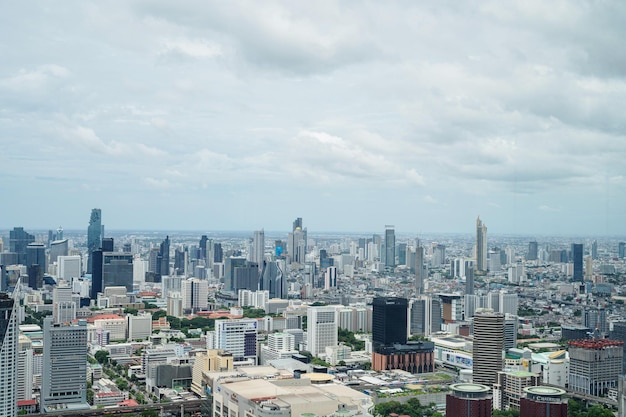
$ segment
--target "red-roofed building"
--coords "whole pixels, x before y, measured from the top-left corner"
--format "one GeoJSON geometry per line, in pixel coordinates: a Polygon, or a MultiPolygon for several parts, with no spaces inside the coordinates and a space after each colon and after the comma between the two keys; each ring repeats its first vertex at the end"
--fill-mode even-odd
{"type": "Polygon", "coordinates": [[[29,399],[31,400],[18,400],[17,405],[18,414],[19,413],[23,411],[24,411],[29,414],[37,413],[38,411],[38,407],[37,400],[33,399],[29,399]]]}
{"type": "Polygon", "coordinates": [[[591,339],[587,340],[578,340],[570,341],[568,350],[570,358],[569,377],[569,388],[576,392],[593,396],[599,396],[606,395],[610,389],[617,389],[619,376],[622,372],[623,350],[624,342],[606,339],[591,339]]]}
{"type": "Polygon", "coordinates": [[[128,399],[117,404],[117,406],[122,407],[132,407],[139,406],[139,404],[136,400],[132,399],[128,399]]]}

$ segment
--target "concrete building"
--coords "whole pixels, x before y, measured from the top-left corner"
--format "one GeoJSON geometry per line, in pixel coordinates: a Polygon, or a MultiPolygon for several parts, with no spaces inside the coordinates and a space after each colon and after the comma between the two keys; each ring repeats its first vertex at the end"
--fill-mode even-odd
{"type": "Polygon", "coordinates": [[[268,340],[267,344],[261,346],[260,359],[260,364],[263,365],[268,364],[269,361],[280,359],[286,359],[291,358],[294,354],[298,354],[295,343],[295,337],[293,334],[281,332],[273,333],[268,335],[268,340]]]}
{"type": "Polygon", "coordinates": [[[317,356],[325,353],[326,346],[336,346],[338,342],[338,325],[336,315],[336,308],[333,306],[321,306],[317,307],[309,307],[307,310],[307,349],[312,355],[317,356]]]}
{"type": "Polygon", "coordinates": [[[81,267],[82,263],[81,260],[81,256],[77,255],[73,255],[71,256],[59,256],[57,259],[58,268],[57,272],[57,276],[62,279],[68,282],[72,282],[72,278],[81,277],[81,267]]]}
{"type": "Polygon", "coordinates": [[[208,306],[208,282],[204,280],[200,280],[196,278],[191,278],[182,282],[181,286],[182,306],[184,311],[188,310],[194,312],[206,310],[208,306]]]}
{"type": "Polygon", "coordinates": [[[89,408],[86,398],[87,385],[86,381],[87,369],[87,322],[80,319],[77,325],[66,325],[54,324],[51,317],[44,318],[43,377],[41,389],[40,405],[43,412],[49,412],[62,409],[68,410],[89,408]]]}
{"type": "Polygon", "coordinates": [[[257,345],[258,323],[256,319],[238,319],[234,320],[217,320],[215,324],[215,331],[207,333],[207,349],[220,349],[231,353],[236,362],[246,362],[255,365],[257,362],[257,345]]]}
{"type": "Polygon", "coordinates": [[[474,323],[473,366],[473,382],[491,386],[496,382],[497,373],[503,370],[504,346],[504,315],[487,310],[478,310],[474,317],[474,323]]]}
{"type": "Polygon", "coordinates": [[[491,388],[485,385],[466,383],[460,383],[454,384],[449,387],[451,391],[446,397],[446,417],[492,417],[492,399],[491,388]]]}
{"type": "Polygon", "coordinates": [[[569,388],[573,391],[584,394],[595,396],[606,395],[609,389],[616,389],[618,385],[618,378],[622,371],[623,351],[624,342],[605,339],[595,339],[591,340],[569,341],[570,366],[569,371],[569,388]]]}
{"type": "Polygon", "coordinates": [[[541,377],[539,374],[525,371],[514,371],[510,372],[498,372],[496,382],[493,386],[493,408],[504,411],[512,409],[520,410],[520,400],[524,395],[524,389],[528,387],[533,387],[541,384],[541,377]]]}
{"type": "Polygon", "coordinates": [[[152,318],[151,314],[147,313],[140,313],[136,316],[129,314],[126,316],[127,324],[127,340],[132,341],[143,340],[147,340],[152,333],[152,318]]]}

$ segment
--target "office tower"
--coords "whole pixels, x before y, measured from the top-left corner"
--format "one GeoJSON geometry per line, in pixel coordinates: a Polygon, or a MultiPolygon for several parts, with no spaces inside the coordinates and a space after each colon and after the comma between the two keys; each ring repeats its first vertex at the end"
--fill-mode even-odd
{"type": "Polygon", "coordinates": [[[186,260],[185,262],[187,252],[186,248],[179,247],[175,249],[174,268],[173,275],[183,275],[185,270],[186,260]]]}
{"type": "Polygon", "coordinates": [[[296,349],[295,336],[292,334],[284,332],[279,332],[275,333],[268,334],[268,341],[266,345],[261,346],[260,359],[260,364],[263,365],[268,364],[268,361],[282,359],[290,359],[294,354],[298,354],[298,350],[296,349]]]}
{"type": "MultiPolygon", "coordinates": [[[[613,322],[613,329],[610,336],[611,339],[626,342],[626,326],[626,322],[613,322]]],[[[623,365],[623,369],[622,373],[626,373],[626,343],[624,345],[623,365]]]]}
{"type": "Polygon", "coordinates": [[[307,243],[307,233],[306,228],[303,230],[298,228],[288,235],[287,248],[288,255],[291,262],[294,263],[304,264],[305,262],[307,243]]]}
{"type": "Polygon", "coordinates": [[[529,247],[528,251],[527,260],[537,260],[538,256],[538,243],[535,241],[530,241],[529,243],[529,247]]]}
{"type": "Polygon", "coordinates": [[[40,265],[36,264],[27,266],[28,282],[28,286],[33,289],[41,289],[43,286],[43,272],[40,265]]]}
{"type": "Polygon", "coordinates": [[[93,265],[92,260],[92,254],[101,248],[102,234],[101,210],[97,208],[92,209],[87,233],[88,262],[87,269],[87,273],[91,274],[93,265]]]}
{"type": "Polygon", "coordinates": [[[487,228],[480,219],[478,216],[476,223],[476,267],[478,271],[485,272],[487,269],[487,257],[488,253],[487,236],[487,228]]]}
{"type": "Polygon", "coordinates": [[[17,254],[17,263],[25,265],[27,264],[26,257],[27,250],[27,245],[35,241],[35,237],[27,232],[25,231],[23,227],[15,227],[11,232],[10,230],[9,243],[9,251],[17,254]]]}
{"type": "Polygon", "coordinates": [[[572,244],[572,249],[573,271],[573,276],[572,281],[577,282],[583,282],[583,244],[572,244]]]}
{"type": "Polygon", "coordinates": [[[626,242],[619,242],[618,245],[618,257],[621,258],[625,258],[626,256],[626,242]]]}
{"type": "Polygon", "coordinates": [[[395,231],[393,225],[385,225],[385,267],[396,267],[396,262],[395,257],[396,255],[395,250],[396,246],[395,239],[395,231]]]}
{"type": "Polygon", "coordinates": [[[199,250],[198,250],[200,259],[207,259],[208,253],[208,249],[207,245],[208,241],[208,237],[206,235],[202,235],[200,240],[199,243],[199,250]]]}
{"type": "Polygon", "coordinates": [[[399,243],[397,246],[397,250],[396,252],[398,256],[398,265],[407,265],[407,244],[405,243],[399,243]]]}
{"type": "Polygon", "coordinates": [[[49,264],[51,265],[56,262],[58,262],[58,258],[62,256],[67,256],[69,252],[69,243],[67,239],[60,240],[55,240],[50,243],[49,256],[49,264]]]}
{"type": "Polygon", "coordinates": [[[492,397],[491,388],[485,385],[464,383],[450,385],[450,393],[446,395],[446,417],[492,417],[492,397]]]}
{"type": "Polygon", "coordinates": [[[592,242],[591,249],[591,257],[593,260],[597,260],[598,258],[598,244],[597,240],[595,240],[592,242]]]}
{"type": "Polygon", "coordinates": [[[145,312],[137,315],[127,314],[126,318],[127,322],[127,335],[126,339],[129,341],[148,340],[152,332],[152,318],[151,313],[145,312]]]}
{"type": "Polygon", "coordinates": [[[623,363],[623,350],[624,342],[606,339],[590,339],[584,340],[570,341],[568,350],[570,358],[569,377],[569,389],[575,392],[593,396],[602,396],[610,389],[616,389],[618,385],[618,378],[622,371],[623,363]]]}
{"type": "Polygon", "coordinates": [[[496,382],[493,387],[493,405],[494,409],[502,410],[502,411],[511,409],[520,410],[520,399],[524,393],[523,389],[527,387],[535,387],[541,383],[541,377],[539,374],[525,371],[516,371],[512,372],[498,372],[496,382]]]}
{"type": "Polygon", "coordinates": [[[191,278],[181,282],[181,293],[183,302],[182,306],[184,310],[191,310],[192,313],[203,310],[206,310],[208,306],[208,282],[205,280],[200,280],[196,278],[191,278]]]}
{"type": "Polygon", "coordinates": [[[463,314],[464,320],[468,320],[474,316],[475,312],[479,306],[479,296],[472,294],[464,294],[464,303],[463,314]]]}
{"type": "Polygon", "coordinates": [[[470,295],[474,294],[474,271],[473,262],[470,261],[470,266],[466,267],[465,274],[466,282],[465,289],[465,293],[470,295]]]}
{"type": "Polygon", "coordinates": [[[258,264],[251,262],[246,261],[244,265],[236,267],[234,269],[233,285],[232,289],[235,293],[240,289],[244,289],[255,290],[259,289],[260,273],[258,264]]]}
{"type": "Polygon", "coordinates": [[[103,252],[114,252],[114,239],[112,238],[107,238],[103,237],[102,240],[101,244],[101,248],[103,252]]]}
{"type": "MultiPolygon", "coordinates": [[[[107,287],[118,286],[124,286],[127,292],[133,292],[133,255],[129,253],[119,252],[102,252],[102,286],[101,290],[103,290],[107,287]]],[[[94,263],[94,268],[96,267],[97,263],[94,263]]]]}
{"type": "Polygon", "coordinates": [[[460,321],[463,319],[463,315],[462,302],[461,295],[455,294],[439,294],[439,299],[441,300],[442,312],[442,318],[444,323],[452,323],[460,321]]]}
{"type": "Polygon", "coordinates": [[[39,265],[40,270],[43,275],[46,271],[46,249],[44,243],[36,243],[34,242],[27,245],[26,252],[26,266],[39,265]]]}
{"type": "Polygon", "coordinates": [[[605,335],[609,333],[609,323],[608,323],[606,310],[603,308],[585,308],[584,311],[583,324],[585,327],[590,328],[592,332],[597,330],[601,335],[605,335]]]}
{"type": "MultiPolygon", "coordinates": [[[[256,365],[257,361],[257,342],[258,324],[256,319],[238,319],[236,320],[219,320],[215,322],[214,346],[206,346],[210,349],[221,349],[231,353],[236,362],[246,361],[256,365]]],[[[207,338],[207,343],[210,343],[209,338],[207,338]]]]}
{"type": "MultiPolygon", "coordinates": [[[[20,333],[18,341],[16,385],[17,385],[17,401],[28,400],[33,400],[34,372],[34,354],[31,339],[20,333]]],[[[3,417],[8,414],[0,413],[3,417]]]]}
{"type": "Polygon", "coordinates": [[[504,350],[507,351],[510,349],[518,347],[517,346],[518,318],[516,315],[505,314],[504,331],[504,350]]]}
{"type": "Polygon", "coordinates": [[[431,265],[436,268],[442,267],[445,263],[446,257],[445,253],[446,247],[442,244],[434,244],[432,247],[432,252],[431,265]]]}
{"type": "Polygon", "coordinates": [[[440,298],[434,298],[431,296],[420,295],[417,299],[412,299],[409,304],[409,330],[411,335],[423,334],[425,336],[429,336],[434,333],[441,330],[442,312],[440,298]]]}
{"type": "Polygon", "coordinates": [[[415,264],[416,284],[416,295],[423,294],[424,288],[424,282],[428,277],[428,269],[424,261],[424,249],[421,245],[416,248],[415,264]]]}
{"type": "Polygon", "coordinates": [[[261,278],[259,284],[259,289],[269,291],[269,298],[277,298],[286,299],[287,297],[286,281],[284,278],[283,272],[279,265],[279,262],[275,261],[264,260],[262,264],[261,273],[261,278]]]}
{"type": "Polygon", "coordinates": [[[568,402],[564,400],[565,390],[556,387],[540,386],[531,386],[523,389],[524,395],[520,400],[520,417],[568,417],[568,402]]]}
{"type": "Polygon", "coordinates": [[[72,288],[68,286],[62,287],[58,286],[53,289],[53,320],[54,324],[67,323],[71,322],[76,319],[76,302],[73,301],[72,294],[72,288]]]}
{"type": "Polygon", "coordinates": [[[223,251],[221,243],[215,243],[213,246],[213,262],[215,263],[219,263],[223,262],[223,251]]]}
{"type": "Polygon", "coordinates": [[[332,288],[337,288],[337,268],[333,266],[327,268],[324,274],[324,290],[328,290],[332,288]]]}
{"type": "Polygon", "coordinates": [[[236,268],[243,267],[246,265],[246,258],[242,257],[228,257],[225,262],[224,273],[224,291],[234,292],[236,291],[235,282],[235,272],[236,268]]]}
{"type": "Polygon", "coordinates": [[[336,309],[332,306],[321,306],[317,307],[308,307],[307,312],[307,349],[313,356],[317,356],[325,352],[326,346],[336,346],[338,338],[338,324],[336,320],[336,309]]]}
{"type": "Polygon", "coordinates": [[[499,296],[498,309],[493,309],[499,312],[505,314],[518,315],[518,293],[507,293],[501,290],[498,294],[499,296]]]}
{"type": "Polygon", "coordinates": [[[504,315],[487,310],[478,310],[474,316],[473,368],[473,381],[477,383],[492,386],[496,380],[497,372],[502,371],[503,366],[504,334],[504,315]]]}
{"type": "Polygon", "coordinates": [[[295,219],[293,223],[292,231],[294,231],[297,229],[301,229],[303,228],[303,224],[302,219],[303,218],[299,217],[295,219]]]}
{"type": "Polygon", "coordinates": [[[385,346],[391,346],[395,344],[406,344],[407,340],[407,330],[408,300],[404,298],[390,297],[378,297],[373,299],[372,334],[373,349],[376,351],[385,346]]]}
{"type": "Polygon", "coordinates": [[[160,257],[160,264],[157,268],[157,274],[160,276],[169,275],[170,259],[170,243],[169,236],[166,236],[166,238],[160,245],[159,253],[160,257]]]}
{"type": "Polygon", "coordinates": [[[17,378],[18,336],[17,309],[19,304],[18,300],[12,299],[7,293],[0,293],[0,416],[4,416],[13,417],[17,415],[17,378]]]}
{"type": "Polygon", "coordinates": [[[53,324],[52,317],[46,317],[44,321],[43,376],[42,380],[40,404],[42,412],[50,412],[61,407],[66,407],[71,404],[73,409],[89,409],[86,399],[87,384],[86,379],[87,347],[87,324],[85,320],[79,320],[78,325],[63,325],[53,324]]]}
{"type": "Polygon", "coordinates": [[[263,229],[254,231],[253,243],[252,248],[252,255],[250,259],[252,262],[256,262],[258,265],[262,265],[264,259],[265,251],[265,239],[264,230],[263,229]]]}
{"type": "Polygon", "coordinates": [[[103,293],[103,252],[100,248],[90,253],[89,257],[89,261],[91,264],[91,279],[91,290],[90,299],[96,300],[99,293],[103,293]]]}

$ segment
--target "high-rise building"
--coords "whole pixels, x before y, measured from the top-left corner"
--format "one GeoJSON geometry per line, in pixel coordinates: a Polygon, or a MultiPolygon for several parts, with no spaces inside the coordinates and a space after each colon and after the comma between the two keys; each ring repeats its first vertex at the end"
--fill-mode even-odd
{"type": "Polygon", "coordinates": [[[131,253],[119,252],[103,252],[102,267],[102,290],[107,287],[118,286],[125,286],[128,293],[133,291],[133,256],[131,253]]]}
{"type": "Polygon", "coordinates": [[[199,240],[198,257],[200,259],[204,259],[206,260],[208,256],[208,245],[207,247],[208,242],[208,238],[206,235],[202,235],[200,241],[199,240]]]}
{"type": "Polygon", "coordinates": [[[265,237],[264,230],[263,229],[255,231],[254,230],[254,234],[252,248],[252,253],[250,259],[253,262],[257,263],[258,265],[262,265],[264,259],[265,251],[265,237]]]}
{"type": "Polygon", "coordinates": [[[157,267],[157,274],[160,276],[169,275],[170,263],[170,243],[169,236],[166,236],[165,240],[163,240],[161,244],[159,249],[160,261],[159,265],[157,267]]]}
{"type": "Polygon", "coordinates": [[[423,294],[424,288],[424,282],[428,277],[428,268],[425,263],[424,254],[424,249],[421,245],[416,247],[415,265],[416,283],[416,295],[423,294]]]}
{"type": "MultiPolygon", "coordinates": [[[[611,339],[626,342],[626,322],[613,322],[613,330],[611,333],[611,339]]],[[[624,344],[623,365],[623,369],[622,373],[626,373],[626,343],[624,344]]]]}
{"type": "Polygon", "coordinates": [[[488,310],[479,310],[474,314],[473,333],[474,338],[473,347],[473,381],[477,383],[492,386],[496,380],[497,373],[503,370],[504,347],[504,315],[488,310]]]}
{"type": "Polygon", "coordinates": [[[520,410],[520,399],[524,393],[523,389],[527,387],[536,386],[541,383],[541,378],[540,374],[524,371],[502,372],[497,372],[497,380],[493,387],[493,405],[494,409],[502,410],[502,411],[511,409],[520,410]]]}
{"type": "Polygon", "coordinates": [[[385,225],[385,266],[394,268],[396,266],[396,262],[395,258],[396,254],[395,251],[396,247],[395,238],[395,231],[393,225],[385,225]]]}
{"type": "Polygon", "coordinates": [[[626,256],[626,242],[619,242],[618,245],[618,257],[621,258],[625,258],[626,256]]]}
{"type": "Polygon", "coordinates": [[[442,313],[441,302],[439,298],[434,298],[431,296],[420,295],[417,299],[412,299],[409,304],[409,330],[411,335],[420,335],[429,336],[433,333],[441,330],[442,313]]]}
{"type": "Polygon", "coordinates": [[[588,307],[584,309],[583,325],[588,328],[590,328],[592,332],[597,331],[602,335],[608,334],[609,330],[609,323],[607,319],[607,314],[605,308],[590,308],[588,307]]]}
{"type": "Polygon", "coordinates": [[[53,324],[52,317],[46,317],[44,321],[43,375],[41,389],[40,406],[42,412],[49,412],[68,407],[70,404],[72,409],[89,409],[86,397],[87,387],[86,374],[87,352],[87,324],[85,320],[81,320],[75,325],[67,325],[53,324]]]}
{"type": "Polygon", "coordinates": [[[87,269],[87,273],[91,274],[93,265],[92,258],[93,253],[101,248],[102,234],[101,209],[97,208],[92,209],[87,233],[88,262],[87,269]]]}
{"type": "Polygon", "coordinates": [[[577,282],[583,282],[583,244],[572,244],[572,249],[573,271],[573,276],[572,281],[577,282]]]}
{"type": "Polygon", "coordinates": [[[45,274],[46,270],[46,249],[43,243],[34,242],[27,245],[26,252],[26,266],[39,265],[40,271],[45,274]]]}
{"type": "Polygon", "coordinates": [[[17,308],[19,303],[15,300],[5,293],[0,293],[0,416],[15,417],[17,414],[17,386],[18,328],[17,308]]]}
{"type": "Polygon", "coordinates": [[[559,388],[546,386],[531,386],[523,389],[524,395],[520,400],[520,417],[568,417],[568,402],[564,400],[565,390],[559,388]]]}
{"type": "Polygon", "coordinates": [[[337,288],[337,267],[333,266],[327,268],[324,274],[324,290],[328,290],[332,288],[337,288]]]}
{"type": "Polygon", "coordinates": [[[527,260],[537,260],[538,256],[538,245],[537,241],[530,241],[529,244],[529,248],[527,258],[527,260]]]}
{"type": "Polygon", "coordinates": [[[286,281],[283,274],[283,268],[280,267],[280,261],[274,261],[264,260],[262,264],[261,273],[261,278],[259,284],[259,289],[269,291],[269,298],[275,298],[286,299],[287,297],[286,281]]]}
{"type": "Polygon", "coordinates": [[[373,349],[376,351],[385,346],[391,346],[395,344],[405,344],[407,341],[407,332],[408,300],[404,298],[392,297],[378,297],[373,299],[372,334],[373,349]]]}
{"type": "Polygon", "coordinates": [[[200,280],[196,278],[191,278],[181,282],[182,308],[185,310],[190,310],[195,313],[195,312],[207,309],[208,303],[208,282],[205,280],[200,280]]]}
{"type": "Polygon", "coordinates": [[[474,269],[473,262],[470,261],[470,263],[465,269],[465,276],[466,280],[465,289],[465,293],[469,295],[473,295],[474,293],[474,269]]]}
{"type": "Polygon", "coordinates": [[[464,383],[450,385],[450,393],[446,395],[446,417],[492,417],[492,397],[491,388],[485,385],[464,383]]]}
{"type": "Polygon", "coordinates": [[[59,240],[55,240],[50,243],[49,256],[49,264],[51,265],[56,262],[58,262],[58,258],[62,256],[67,256],[69,252],[69,244],[68,239],[63,239],[59,240]]]}
{"type": "Polygon", "coordinates": [[[478,216],[476,223],[476,266],[477,270],[482,272],[486,271],[488,266],[487,261],[488,250],[487,239],[487,228],[480,219],[478,216]]]}
{"type": "Polygon", "coordinates": [[[26,257],[27,249],[27,245],[35,241],[35,237],[27,232],[25,231],[23,227],[14,227],[14,229],[10,231],[9,242],[9,251],[17,254],[17,263],[20,264],[27,265],[26,257]]]}
{"type": "Polygon", "coordinates": [[[597,240],[595,240],[592,242],[591,249],[591,257],[593,260],[597,260],[598,258],[598,244],[597,240]]]}
{"type": "Polygon", "coordinates": [[[317,306],[307,308],[307,348],[310,353],[315,356],[325,352],[326,346],[336,346],[338,342],[338,325],[336,317],[336,309],[332,306],[317,306]]]}
{"type": "Polygon", "coordinates": [[[592,339],[586,340],[570,341],[568,350],[570,358],[569,377],[569,389],[575,392],[593,396],[599,396],[604,394],[610,389],[616,389],[618,385],[618,378],[622,371],[623,364],[624,342],[606,339],[592,339]]]}
{"type": "Polygon", "coordinates": [[[211,337],[207,337],[207,344],[213,343],[213,346],[206,345],[208,349],[221,349],[231,353],[236,362],[241,362],[246,361],[256,365],[257,361],[257,343],[258,323],[256,319],[238,319],[236,320],[218,320],[215,324],[215,329],[214,338],[211,342],[211,337]]]}

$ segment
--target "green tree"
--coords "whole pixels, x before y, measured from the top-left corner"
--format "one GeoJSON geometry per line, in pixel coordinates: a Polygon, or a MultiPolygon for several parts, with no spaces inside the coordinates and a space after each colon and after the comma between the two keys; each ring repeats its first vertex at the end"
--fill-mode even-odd
{"type": "Polygon", "coordinates": [[[109,352],[105,350],[100,350],[95,353],[94,357],[98,363],[102,364],[106,364],[108,362],[109,356],[109,352]]]}

